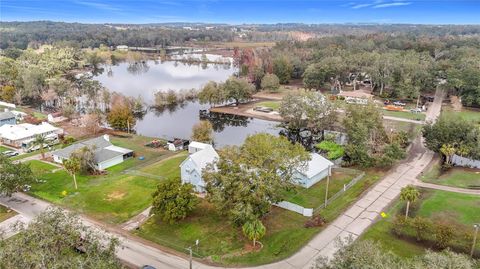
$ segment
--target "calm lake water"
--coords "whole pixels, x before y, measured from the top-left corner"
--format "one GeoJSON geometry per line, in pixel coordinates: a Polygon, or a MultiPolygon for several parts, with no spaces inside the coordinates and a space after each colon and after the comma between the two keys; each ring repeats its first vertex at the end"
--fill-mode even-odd
{"type": "MultiPolygon", "coordinates": [[[[236,71],[233,67],[222,65],[189,65],[169,61],[161,62],[148,61],[145,65],[139,64],[135,66],[125,63],[110,67],[106,67],[104,72],[95,78],[111,91],[115,91],[125,95],[135,97],[142,96],[143,100],[149,104],[153,104],[154,94],[158,89],[165,90],[171,89],[175,90],[199,88],[210,80],[219,82],[224,81],[236,71]]],[[[161,110],[151,108],[142,118],[137,120],[135,128],[138,134],[154,137],[158,137],[170,139],[175,137],[189,139],[193,125],[200,121],[200,110],[207,110],[209,106],[200,104],[195,101],[172,107],[168,107],[161,110]]],[[[241,145],[245,139],[249,135],[261,132],[265,132],[278,135],[281,129],[277,123],[258,119],[214,113],[208,117],[214,126],[215,136],[215,145],[221,147],[227,145],[241,145]]]]}

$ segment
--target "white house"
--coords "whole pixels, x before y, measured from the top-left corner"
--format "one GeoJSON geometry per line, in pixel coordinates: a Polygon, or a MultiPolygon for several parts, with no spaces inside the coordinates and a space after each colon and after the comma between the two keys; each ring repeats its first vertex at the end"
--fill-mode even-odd
{"type": "Polygon", "coordinates": [[[36,135],[40,135],[45,136],[46,139],[54,143],[58,141],[58,136],[63,133],[63,129],[54,126],[46,122],[42,122],[41,124],[37,125],[27,123],[17,124],[19,125],[6,124],[0,127],[0,138],[2,143],[8,145],[18,148],[22,148],[26,149],[30,147],[35,138],[36,135]]]}
{"type": "Polygon", "coordinates": [[[191,149],[194,153],[190,154],[180,165],[181,173],[181,180],[183,184],[188,183],[192,184],[197,192],[205,192],[205,183],[202,177],[202,171],[207,165],[216,161],[219,157],[218,153],[215,150],[211,145],[196,142],[192,142],[190,145],[194,145],[190,148],[189,146],[189,153],[191,149]],[[204,147],[204,148],[197,151],[200,147],[204,147]]]}
{"type": "Polygon", "coordinates": [[[309,188],[324,178],[331,175],[331,170],[334,165],[334,163],[327,159],[316,153],[311,153],[311,159],[305,168],[297,170],[293,177],[294,177],[296,184],[297,184],[306,188],[309,188]]]}
{"type": "Polygon", "coordinates": [[[132,150],[116,146],[111,143],[108,135],[104,135],[99,137],[83,141],[73,144],[65,148],[55,151],[52,153],[54,161],[58,163],[63,163],[64,160],[69,159],[72,153],[77,150],[86,147],[92,148],[94,151],[95,165],[98,170],[103,170],[115,165],[123,162],[124,160],[133,156],[133,152],[132,150]]]}

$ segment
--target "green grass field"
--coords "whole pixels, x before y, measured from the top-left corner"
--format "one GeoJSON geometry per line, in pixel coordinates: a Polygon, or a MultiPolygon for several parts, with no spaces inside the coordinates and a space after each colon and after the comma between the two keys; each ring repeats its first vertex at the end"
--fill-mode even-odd
{"type": "Polygon", "coordinates": [[[456,167],[451,168],[449,171],[442,173],[441,168],[439,164],[434,164],[431,169],[424,174],[420,179],[425,182],[449,186],[464,188],[468,188],[470,186],[480,186],[480,169],[475,169],[456,167]]]}
{"type": "Polygon", "coordinates": [[[0,146],[0,153],[7,151],[12,150],[12,149],[2,146],[0,146]]]}
{"type": "Polygon", "coordinates": [[[11,210],[9,210],[5,207],[1,205],[0,206],[0,222],[2,222],[16,215],[17,213],[15,211],[11,210]]]}
{"type": "MultiPolygon", "coordinates": [[[[480,201],[477,196],[434,190],[426,190],[424,189],[420,200],[412,204],[411,216],[420,216],[432,219],[434,221],[446,222],[455,225],[460,229],[471,229],[472,225],[480,220],[480,210],[478,210],[480,201]]],[[[378,241],[384,248],[402,257],[409,258],[421,255],[425,252],[426,248],[414,242],[404,240],[396,236],[391,232],[393,219],[396,214],[404,214],[405,206],[405,202],[398,200],[387,212],[387,218],[380,219],[361,236],[361,240],[368,239],[378,241]]]]}
{"type": "Polygon", "coordinates": [[[464,108],[460,111],[454,111],[452,107],[450,106],[445,106],[443,107],[442,108],[442,115],[455,115],[459,116],[464,119],[467,120],[477,122],[475,123],[480,124],[480,110],[476,110],[464,108]]]}
{"type": "Polygon", "coordinates": [[[427,190],[424,195],[426,197],[419,202],[419,207],[415,214],[420,216],[438,220],[456,223],[470,227],[475,223],[478,223],[480,219],[480,200],[478,196],[474,195],[461,194],[437,190],[427,190]]]}
{"type": "MultiPolygon", "coordinates": [[[[89,176],[77,175],[78,190],[75,190],[72,177],[64,170],[53,173],[45,173],[39,177],[45,183],[37,183],[32,186],[31,193],[38,197],[73,209],[110,223],[122,223],[139,213],[151,204],[151,195],[159,181],[158,177],[170,178],[179,177],[178,165],[185,159],[186,153],[182,152],[172,157],[173,153],[166,151],[157,151],[157,156],[148,150],[144,151],[147,160],[142,161],[137,158],[132,158],[119,165],[107,169],[107,175],[89,176]],[[154,176],[141,176],[134,174],[123,173],[126,169],[139,170],[145,173],[155,172],[154,176]],[[63,195],[65,190],[67,195],[63,195]]],[[[122,145],[129,148],[136,147],[128,144],[122,145]]],[[[35,162],[33,166],[39,166],[35,162]]]]}
{"type": "Polygon", "coordinates": [[[261,106],[270,108],[274,110],[278,110],[280,106],[281,101],[263,101],[265,102],[260,102],[255,105],[257,106],[261,106]]]}
{"type": "MultiPolygon", "coordinates": [[[[219,216],[214,207],[203,200],[190,216],[174,224],[168,224],[155,217],[151,218],[135,233],[144,238],[185,253],[185,248],[194,244],[195,240],[199,239],[200,243],[198,250],[194,247],[193,249],[196,255],[203,258],[209,258],[217,263],[237,266],[244,265],[256,265],[269,263],[289,257],[307,243],[313,236],[326,227],[305,228],[304,224],[309,219],[293,212],[274,207],[262,221],[268,230],[266,236],[260,240],[264,247],[259,252],[244,252],[244,246],[251,244],[243,236],[240,228],[233,225],[223,216],[219,216]]],[[[366,176],[340,197],[332,202],[327,208],[319,211],[320,215],[330,222],[337,217],[366,190],[384,174],[380,171],[367,171],[366,176]]],[[[320,200],[324,199],[323,192],[320,200]]],[[[310,197],[314,200],[319,197],[310,197]]]]}
{"type": "MultiPolygon", "coordinates": [[[[285,200],[302,206],[308,208],[316,208],[323,204],[325,200],[325,195],[327,179],[325,178],[319,182],[309,188],[298,187],[285,193],[286,197],[285,200]]],[[[351,180],[361,173],[361,171],[354,170],[350,171],[344,170],[339,170],[333,169],[329,184],[329,192],[328,196],[329,198],[339,191],[343,188],[344,184],[348,184],[351,180]]]]}
{"type": "Polygon", "coordinates": [[[383,115],[407,119],[414,120],[423,121],[424,119],[425,121],[426,115],[425,113],[414,113],[407,111],[394,111],[382,110],[383,115]]]}
{"type": "Polygon", "coordinates": [[[31,169],[35,176],[36,175],[41,175],[52,172],[52,170],[54,170],[58,168],[57,166],[38,160],[31,160],[26,162],[28,164],[29,164],[31,169]]]}

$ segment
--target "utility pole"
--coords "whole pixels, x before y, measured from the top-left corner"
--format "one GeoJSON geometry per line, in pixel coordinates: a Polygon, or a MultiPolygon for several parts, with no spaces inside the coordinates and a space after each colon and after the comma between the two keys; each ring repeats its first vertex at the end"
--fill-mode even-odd
{"type": "Polygon", "coordinates": [[[480,226],[480,223],[476,223],[478,224],[474,224],[473,226],[475,230],[474,235],[473,242],[470,254],[470,255],[473,259],[473,256],[476,244],[477,236],[480,226]]]}
{"type": "Polygon", "coordinates": [[[192,252],[192,248],[191,246],[188,248],[189,252],[189,269],[192,269],[193,268],[192,263],[192,258],[193,254],[192,252]]]}
{"type": "Polygon", "coordinates": [[[331,170],[330,170],[331,168],[329,167],[329,173],[327,177],[326,189],[325,198],[325,207],[324,205],[325,209],[327,207],[328,197],[328,191],[330,176],[331,170]]]}

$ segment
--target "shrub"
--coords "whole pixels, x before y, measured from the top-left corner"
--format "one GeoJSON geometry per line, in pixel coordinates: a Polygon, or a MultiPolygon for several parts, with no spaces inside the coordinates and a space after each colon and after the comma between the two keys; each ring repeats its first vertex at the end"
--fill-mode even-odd
{"type": "Polygon", "coordinates": [[[454,229],[451,225],[447,224],[437,224],[436,227],[435,232],[436,246],[440,248],[446,248],[453,238],[454,236],[454,229]]]}
{"type": "Polygon", "coordinates": [[[426,240],[429,234],[431,234],[432,222],[428,219],[416,216],[411,222],[411,224],[416,233],[416,237],[417,241],[426,240]]]}
{"type": "Polygon", "coordinates": [[[314,216],[305,222],[304,226],[305,228],[320,227],[324,225],[325,225],[326,221],[321,216],[317,215],[318,216],[314,216]]]}
{"type": "Polygon", "coordinates": [[[331,141],[324,140],[316,145],[316,148],[322,151],[327,152],[327,158],[331,160],[335,160],[342,157],[345,153],[345,151],[344,147],[331,141]]]}

